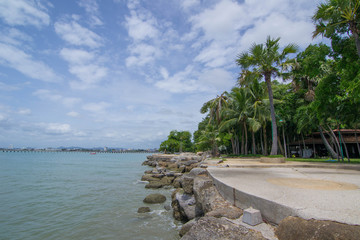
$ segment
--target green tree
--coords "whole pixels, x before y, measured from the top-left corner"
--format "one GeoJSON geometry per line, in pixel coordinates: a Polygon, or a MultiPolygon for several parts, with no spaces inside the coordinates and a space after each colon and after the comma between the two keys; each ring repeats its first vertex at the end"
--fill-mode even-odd
{"type": "Polygon", "coordinates": [[[316,29],[313,34],[313,38],[321,34],[326,37],[331,38],[335,36],[341,37],[345,34],[349,35],[352,34],[356,47],[358,56],[360,57],[360,40],[359,36],[360,32],[359,26],[360,22],[360,0],[328,0],[325,2],[320,4],[317,8],[316,12],[312,18],[316,26],[316,29]]]}
{"type": "Polygon", "coordinates": [[[289,44],[280,51],[279,42],[280,38],[273,39],[269,36],[264,44],[253,44],[253,45],[248,52],[244,52],[239,55],[236,61],[241,68],[246,70],[252,67],[252,71],[260,74],[264,77],[267,87],[269,97],[269,101],[272,124],[272,130],[273,134],[272,139],[271,155],[276,155],[278,150],[277,139],[277,131],[276,118],[274,106],[273,94],[271,84],[271,80],[272,76],[281,76],[283,71],[287,70],[296,63],[293,59],[289,59],[288,55],[292,53],[296,53],[298,48],[295,44],[289,44]]]}
{"type": "Polygon", "coordinates": [[[160,145],[159,151],[160,150],[161,151],[175,153],[173,152],[193,151],[193,143],[191,142],[191,138],[192,136],[190,132],[186,131],[178,131],[174,130],[170,132],[170,133],[167,140],[163,141],[160,145]]]}

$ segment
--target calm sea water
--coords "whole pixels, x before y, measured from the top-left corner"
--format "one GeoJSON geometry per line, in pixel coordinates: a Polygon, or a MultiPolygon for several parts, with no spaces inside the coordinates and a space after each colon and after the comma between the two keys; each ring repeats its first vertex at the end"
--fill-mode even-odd
{"type": "Polygon", "coordinates": [[[49,239],[178,239],[178,231],[181,224],[172,219],[172,212],[164,210],[164,204],[146,205],[142,201],[147,194],[158,192],[167,196],[166,204],[170,205],[171,190],[152,190],[144,188],[144,183],[139,181],[143,173],[148,167],[140,165],[146,158],[146,154],[129,153],[125,154],[100,153],[93,155],[86,153],[71,153],[63,152],[59,153],[21,152],[0,152],[0,239],[32,239],[36,240],[49,239]],[[148,206],[153,210],[149,213],[139,215],[136,210],[142,206],[148,206]]]}

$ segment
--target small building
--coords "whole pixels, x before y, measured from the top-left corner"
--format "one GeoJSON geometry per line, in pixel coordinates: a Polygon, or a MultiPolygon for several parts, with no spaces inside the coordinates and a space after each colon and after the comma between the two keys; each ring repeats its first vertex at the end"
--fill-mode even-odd
{"type": "MultiPolygon", "coordinates": [[[[298,157],[309,158],[314,156],[314,149],[316,155],[321,157],[329,155],[327,150],[320,135],[320,132],[314,132],[303,140],[299,140],[289,144],[290,157],[294,155],[298,157]]],[[[346,156],[344,145],[345,142],[350,158],[360,158],[360,155],[358,146],[360,139],[360,130],[350,129],[340,129],[340,133],[342,137],[341,142],[339,136],[339,129],[333,130],[335,135],[337,139],[341,144],[344,157],[346,156]]],[[[327,140],[334,150],[336,150],[329,135],[329,133],[324,131],[324,135],[327,140]]]]}

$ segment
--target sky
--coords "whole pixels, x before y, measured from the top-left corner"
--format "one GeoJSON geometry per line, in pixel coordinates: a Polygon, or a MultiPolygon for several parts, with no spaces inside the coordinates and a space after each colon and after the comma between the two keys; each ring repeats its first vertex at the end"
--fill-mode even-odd
{"type": "Polygon", "coordinates": [[[319,1],[309,0],[248,0],[244,1],[226,0],[43,0],[0,0],[0,147],[54,147],[63,146],[96,147],[155,148],[166,139],[171,130],[194,132],[204,116],[199,112],[203,103],[234,87],[240,70],[234,61],[239,54],[248,50],[253,43],[263,43],[268,35],[281,38],[280,44],[296,43],[303,51],[309,44],[316,44],[323,39],[311,39],[314,28],[311,18],[319,1]]]}

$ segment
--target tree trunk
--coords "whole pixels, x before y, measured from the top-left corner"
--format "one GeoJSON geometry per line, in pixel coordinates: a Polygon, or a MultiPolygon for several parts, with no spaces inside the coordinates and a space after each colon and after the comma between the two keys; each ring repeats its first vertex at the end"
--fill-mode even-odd
{"type": "Polygon", "coordinates": [[[245,151],[245,139],[244,141],[245,135],[245,131],[244,133],[245,129],[243,129],[242,137],[241,144],[241,155],[244,155],[245,151]]]}
{"type": "Polygon", "coordinates": [[[245,140],[245,145],[244,150],[245,150],[244,154],[247,155],[248,155],[248,144],[247,146],[248,142],[248,136],[246,122],[244,122],[244,126],[245,140]]]}
{"type": "Polygon", "coordinates": [[[265,155],[264,147],[263,140],[263,136],[262,138],[263,132],[262,128],[261,130],[260,128],[261,133],[260,131],[260,143],[262,155],[265,155]]]}
{"type": "Polygon", "coordinates": [[[254,154],[255,156],[256,152],[256,147],[255,138],[255,134],[252,130],[252,154],[254,154]]]}
{"type": "Polygon", "coordinates": [[[335,144],[336,144],[339,150],[339,155],[340,155],[343,162],[344,162],[343,154],[342,149],[338,140],[338,139],[334,133],[331,127],[328,125],[329,131],[333,137],[334,141],[335,139],[335,144]]]}
{"type": "Polygon", "coordinates": [[[280,149],[281,154],[284,155],[284,149],[281,143],[279,135],[277,139],[278,141],[278,145],[280,149]]]}
{"type": "Polygon", "coordinates": [[[284,125],[283,128],[283,138],[284,146],[285,150],[284,148],[285,156],[285,158],[288,158],[287,152],[287,148],[285,138],[284,129],[284,125]]]}
{"type": "Polygon", "coordinates": [[[316,150],[314,140],[314,136],[312,132],[312,137],[313,151],[313,155],[315,159],[316,157],[316,150]]]}
{"type": "Polygon", "coordinates": [[[319,130],[321,138],[327,150],[333,159],[337,159],[338,157],[338,156],[330,145],[326,138],[325,137],[323,133],[323,131],[321,125],[319,125],[319,130]]]}
{"type": "Polygon", "coordinates": [[[354,37],[356,47],[357,51],[357,53],[360,59],[360,41],[359,34],[358,30],[359,31],[357,27],[357,23],[354,21],[352,21],[348,24],[350,25],[350,29],[354,37]]]}
{"type": "Polygon", "coordinates": [[[355,137],[358,151],[359,158],[360,156],[360,147],[357,135],[357,124],[355,127],[355,137]]]}
{"type": "Polygon", "coordinates": [[[277,133],[277,129],[276,118],[273,100],[273,95],[271,83],[271,73],[266,73],[264,77],[267,85],[268,93],[269,97],[270,107],[272,130],[272,144],[271,151],[270,155],[276,155],[278,150],[277,137],[278,139],[277,133]]]}
{"type": "Polygon", "coordinates": [[[266,124],[263,129],[264,144],[264,155],[267,156],[268,154],[268,150],[267,139],[266,124]]]}
{"type": "Polygon", "coordinates": [[[350,161],[350,160],[347,147],[345,142],[340,131],[340,130],[339,126],[338,129],[339,135],[344,146],[346,156],[348,160],[349,163],[350,161]]]}

